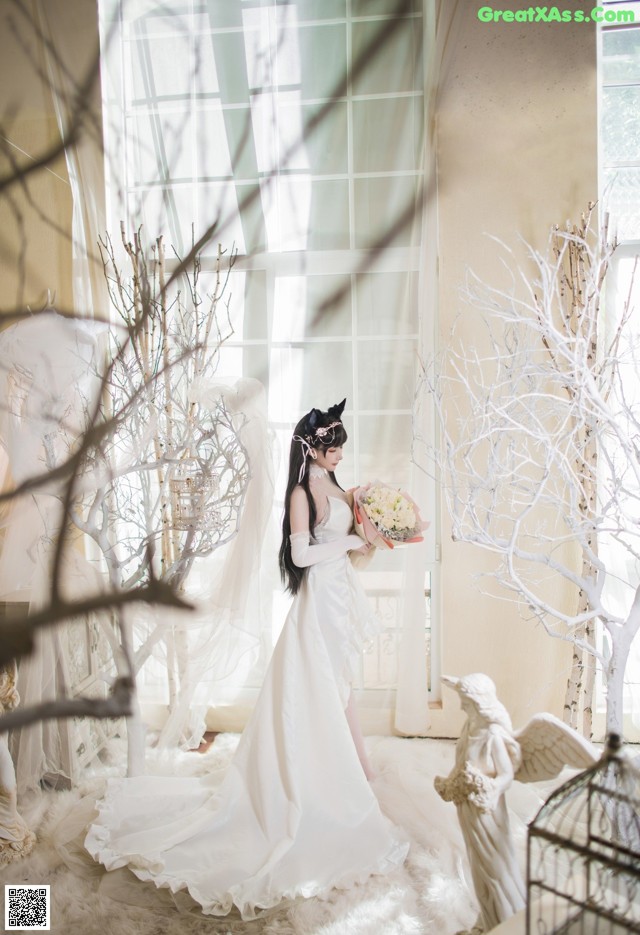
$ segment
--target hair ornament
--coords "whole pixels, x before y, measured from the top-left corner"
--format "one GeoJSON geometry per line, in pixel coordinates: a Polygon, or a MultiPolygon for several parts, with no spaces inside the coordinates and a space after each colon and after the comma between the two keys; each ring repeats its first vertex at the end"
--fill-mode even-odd
{"type": "Polygon", "coordinates": [[[311,452],[311,446],[307,438],[298,435],[294,435],[292,440],[300,443],[302,449],[303,455],[302,463],[298,475],[298,483],[301,483],[306,471],[306,461],[311,452]]]}
{"type": "Polygon", "coordinates": [[[314,449],[318,445],[326,443],[325,437],[330,431],[333,437],[335,427],[341,424],[339,419],[328,426],[320,427],[315,430],[314,434],[308,434],[304,437],[297,435],[293,435],[293,441],[297,441],[301,446],[303,454],[303,458],[298,477],[298,483],[301,483],[306,471],[306,466],[307,458],[310,457],[315,460],[318,457],[314,449]]]}
{"type": "MultiPolygon", "coordinates": [[[[331,423],[330,425],[317,428],[315,431],[315,435],[320,441],[324,440],[325,436],[336,427],[341,424],[341,420],[338,420],[331,423]]],[[[309,438],[311,436],[306,436],[309,438]]]]}
{"type": "Polygon", "coordinates": [[[334,420],[325,426],[319,424],[323,418],[323,412],[315,408],[311,409],[304,422],[304,435],[294,435],[292,440],[297,442],[301,445],[303,458],[298,477],[299,484],[305,476],[307,460],[310,456],[315,460],[317,456],[314,450],[317,446],[321,445],[329,447],[335,439],[335,429],[342,424],[341,416],[346,404],[346,397],[342,402],[334,405],[327,410],[327,414],[334,420]]]}

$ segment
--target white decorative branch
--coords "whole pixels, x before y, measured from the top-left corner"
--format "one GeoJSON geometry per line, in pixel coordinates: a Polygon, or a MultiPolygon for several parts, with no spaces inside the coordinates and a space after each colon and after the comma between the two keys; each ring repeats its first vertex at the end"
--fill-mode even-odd
{"type": "MultiPolygon", "coordinates": [[[[573,642],[578,655],[568,690],[567,720],[577,726],[579,687],[588,686],[582,698],[584,732],[590,734],[593,673],[588,660],[597,657],[607,682],[607,729],[621,732],[624,669],[632,640],[640,626],[640,598],[637,594],[622,617],[611,604],[606,587],[621,572],[602,544],[615,540],[634,564],[640,555],[640,464],[638,440],[640,417],[640,343],[629,329],[630,306],[628,302],[617,322],[608,322],[611,339],[600,338],[603,322],[601,300],[606,272],[616,246],[607,238],[607,218],[600,233],[592,231],[592,205],[578,226],[553,230],[546,255],[528,250],[537,275],[532,279],[521,269],[514,270],[514,294],[490,287],[471,276],[465,292],[466,301],[481,312],[485,329],[481,346],[473,347],[458,322],[443,358],[424,367],[415,406],[420,406],[425,393],[431,397],[443,440],[438,452],[430,452],[440,473],[455,540],[469,542],[496,555],[499,563],[492,575],[556,637],[573,642]],[[548,577],[563,580],[575,594],[575,610],[566,609],[549,596],[548,577]],[[603,627],[605,650],[596,648],[595,625],[603,627]],[[577,548],[581,557],[577,566],[568,550],[577,548]]],[[[417,437],[414,461],[424,466],[424,441],[417,437]]],[[[629,595],[634,593],[640,577],[625,582],[629,595]]]]}

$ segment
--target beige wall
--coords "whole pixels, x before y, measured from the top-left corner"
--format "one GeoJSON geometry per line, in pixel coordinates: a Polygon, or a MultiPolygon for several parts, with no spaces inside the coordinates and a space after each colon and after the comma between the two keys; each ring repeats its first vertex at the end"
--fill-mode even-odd
{"type": "MultiPolygon", "coordinates": [[[[51,31],[56,44],[62,51],[65,66],[81,83],[90,67],[97,50],[97,3],[92,0],[37,0],[23,5],[34,15],[33,26],[10,4],[4,4],[0,15],[0,110],[2,121],[3,148],[22,165],[27,166],[60,143],[60,136],[48,80],[47,63],[37,40],[36,30],[51,31]]],[[[54,295],[56,307],[63,309],[73,309],[71,228],[72,222],[72,197],[65,157],[61,154],[56,160],[25,178],[25,189],[16,183],[0,194],[0,313],[28,304],[35,308],[44,304],[48,289],[54,295]]],[[[11,171],[10,157],[0,151],[0,177],[11,171]]],[[[92,95],[93,108],[99,99],[97,86],[92,95]]]]}
{"type": "MultiPolygon", "coordinates": [[[[596,53],[594,28],[583,24],[483,24],[475,17],[479,3],[450,4],[455,13],[449,32],[440,81],[437,123],[438,152],[439,294],[440,335],[444,341],[456,314],[463,313],[470,341],[476,340],[478,313],[465,308],[458,293],[468,268],[489,284],[500,285],[507,283],[497,247],[485,235],[494,235],[513,247],[520,262],[527,262],[518,236],[544,250],[551,225],[580,215],[589,201],[597,198],[596,53]]],[[[481,595],[475,573],[493,568],[492,558],[468,545],[452,543],[443,508],[442,549],[442,672],[455,675],[482,670],[493,677],[517,727],[536,711],[545,710],[561,715],[570,649],[521,617],[513,605],[481,595]]],[[[457,698],[447,689],[443,690],[443,711],[432,711],[433,735],[452,735],[462,723],[457,698]]],[[[580,9],[582,3],[564,4],[580,9]]]]}

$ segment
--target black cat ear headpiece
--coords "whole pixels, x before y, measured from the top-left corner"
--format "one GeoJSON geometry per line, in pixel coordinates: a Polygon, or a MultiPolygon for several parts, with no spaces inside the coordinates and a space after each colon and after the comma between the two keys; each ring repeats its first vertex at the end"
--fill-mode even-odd
{"type": "Polygon", "coordinates": [[[346,397],[340,403],[336,404],[328,409],[328,415],[341,420],[342,414],[345,408],[346,404],[346,397]]]}
{"type": "Polygon", "coordinates": [[[322,415],[322,411],[313,408],[308,415],[306,419],[306,429],[313,431],[316,427],[321,419],[322,415]]]}

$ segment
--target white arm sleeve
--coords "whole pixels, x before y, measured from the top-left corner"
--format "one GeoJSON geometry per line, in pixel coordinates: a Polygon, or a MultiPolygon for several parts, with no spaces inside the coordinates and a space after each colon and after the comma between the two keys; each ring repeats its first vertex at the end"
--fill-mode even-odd
{"type": "Polygon", "coordinates": [[[311,542],[308,532],[299,532],[290,536],[292,562],[299,568],[304,568],[314,564],[336,558],[349,551],[357,549],[363,545],[362,539],[354,534],[339,538],[328,542],[315,544],[311,542]]]}

